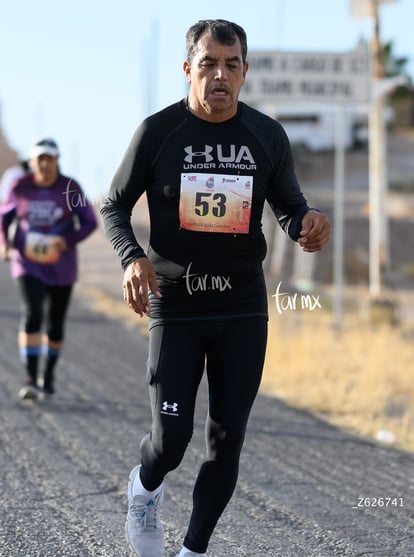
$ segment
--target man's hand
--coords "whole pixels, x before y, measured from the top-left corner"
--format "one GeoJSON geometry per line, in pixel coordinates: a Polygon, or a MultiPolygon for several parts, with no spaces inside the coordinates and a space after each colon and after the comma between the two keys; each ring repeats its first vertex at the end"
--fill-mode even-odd
{"type": "Polygon", "coordinates": [[[325,215],[313,210],[309,210],[302,219],[302,228],[298,242],[305,252],[313,252],[321,250],[328,241],[329,241],[331,232],[331,224],[325,215]]]}
{"type": "Polygon", "coordinates": [[[153,293],[156,298],[161,298],[161,294],[158,289],[155,272],[151,263],[145,256],[132,262],[125,271],[123,282],[123,294],[124,300],[131,309],[142,317],[144,314],[149,315],[150,311],[149,296],[149,290],[153,293]]]}

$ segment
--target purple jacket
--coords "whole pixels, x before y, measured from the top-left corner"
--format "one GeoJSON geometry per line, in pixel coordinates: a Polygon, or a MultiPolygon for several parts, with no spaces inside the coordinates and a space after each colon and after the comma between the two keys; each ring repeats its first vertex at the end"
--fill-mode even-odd
{"type": "Polygon", "coordinates": [[[32,176],[27,176],[17,181],[4,204],[0,208],[0,243],[6,244],[7,240],[12,241],[13,247],[11,258],[11,274],[15,278],[28,273],[49,285],[62,286],[73,284],[77,279],[77,257],[76,244],[90,235],[97,225],[96,217],[93,209],[78,183],[70,178],[59,174],[57,181],[49,187],[42,187],[35,184],[32,176]],[[47,244],[48,238],[53,235],[65,237],[68,249],[55,256],[51,255],[42,257],[48,251],[47,244]],[[9,229],[13,222],[17,222],[13,240],[9,235],[9,229]]]}

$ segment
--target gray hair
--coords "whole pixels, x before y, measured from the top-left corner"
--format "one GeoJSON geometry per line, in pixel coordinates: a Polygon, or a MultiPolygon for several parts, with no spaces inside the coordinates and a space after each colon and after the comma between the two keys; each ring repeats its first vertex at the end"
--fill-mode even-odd
{"type": "Polygon", "coordinates": [[[243,63],[246,63],[247,55],[247,37],[243,28],[235,23],[221,19],[216,19],[212,20],[201,20],[190,27],[186,34],[186,42],[187,62],[191,65],[193,59],[197,50],[197,44],[200,38],[204,33],[208,33],[217,42],[231,46],[239,39],[241,46],[243,63]]]}

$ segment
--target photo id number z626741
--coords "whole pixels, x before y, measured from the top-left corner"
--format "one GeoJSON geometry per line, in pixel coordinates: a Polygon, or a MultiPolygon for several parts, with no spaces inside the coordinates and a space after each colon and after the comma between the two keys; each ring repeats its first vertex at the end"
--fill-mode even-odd
{"type": "Polygon", "coordinates": [[[370,508],[386,508],[388,507],[393,508],[400,507],[404,507],[404,499],[401,497],[358,497],[357,504],[351,508],[357,509],[370,508]]]}

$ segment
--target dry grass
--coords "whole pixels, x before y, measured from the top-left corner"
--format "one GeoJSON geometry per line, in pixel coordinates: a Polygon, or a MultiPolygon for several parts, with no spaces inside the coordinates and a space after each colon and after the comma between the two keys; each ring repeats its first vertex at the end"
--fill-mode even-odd
{"type": "Polygon", "coordinates": [[[322,415],[334,423],[365,436],[374,437],[381,429],[393,432],[397,439],[397,446],[414,451],[414,353],[413,334],[401,327],[385,324],[374,326],[361,318],[360,314],[353,312],[345,316],[340,334],[333,329],[331,314],[325,310],[285,312],[280,316],[270,303],[269,341],[262,390],[286,400],[294,406],[310,409],[322,415]]]}

